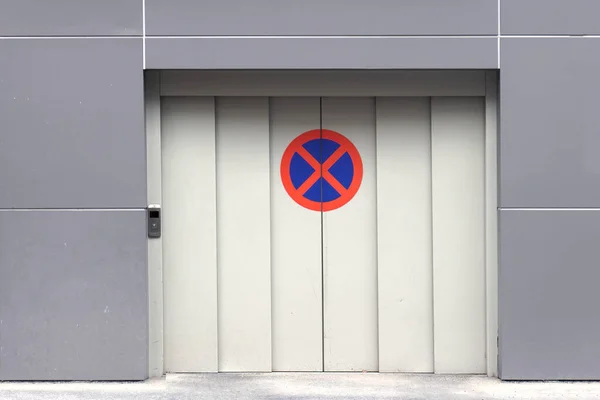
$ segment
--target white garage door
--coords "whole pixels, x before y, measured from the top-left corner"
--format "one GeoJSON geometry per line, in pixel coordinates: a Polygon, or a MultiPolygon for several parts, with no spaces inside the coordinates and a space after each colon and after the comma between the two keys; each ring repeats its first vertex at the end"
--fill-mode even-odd
{"type": "Polygon", "coordinates": [[[484,97],[162,97],[163,263],[164,267],[165,369],[170,372],[233,371],[389,371],[455,373],[482,373],[486,371],[485,270],[484,97]]]}

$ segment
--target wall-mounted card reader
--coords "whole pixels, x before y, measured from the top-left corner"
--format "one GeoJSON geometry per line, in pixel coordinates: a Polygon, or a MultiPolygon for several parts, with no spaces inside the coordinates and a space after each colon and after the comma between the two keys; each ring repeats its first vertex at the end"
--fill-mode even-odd
{"type": "Polygon", "coordinates": [[[160,205],[149,205],[147,209],[148,236],[150,238],[160,238],[161,234],[161,210],[160,205]]]}

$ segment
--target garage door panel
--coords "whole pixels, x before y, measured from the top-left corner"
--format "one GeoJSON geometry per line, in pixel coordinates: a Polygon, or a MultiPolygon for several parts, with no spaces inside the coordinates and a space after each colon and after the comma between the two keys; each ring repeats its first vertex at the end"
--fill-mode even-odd
{"type": "Polygon", "coordinates": [[[277,97],[270,99],[271,163],[271,230],[272,262],[272,335],[273,371],[323,371],[322,326],[321,214],[304,208],[291,199],[283,187],[280,172],[280,165],[283,153],[292,140],[304,132],[320,128],[320,99],[316,97],[294,98],[277,97]]]}
{"type": "Polygon", "coordinates": [[[363,168],[362,185],[354,198],[341,208],[323,213],[324,348],[324,362],[326,371],[358,371],[363,370],[374,371],[378,370],[377,331],[377,283],[376,260],[377,256],[376,231],[376,198],[375,107],[373,98],[322,98],[322,128],[335,131],[347,137],[357,148],[362,158],[363,168]]]}
{"type": "Polygon", "coordinates": [[[162,100],[165,367],[171,372],[362,371],[442,373],[481,373],[486,371],[484,98],[468,97],[273,97],[238,97],[175,97],[162,100]],[[282,180],[282,157],[287,168],[296,172],[282,180]],[[352,180],[361,165],[362,177],[359,188],[352,180]],[[295,142],[286,154],[289,145],[307,130],[313,132],[295,142]],[[357,193],[346,203],[344,194],[357,193]]]}
{"type": "Polygon", "coordinates": [[[215,138],[215,116],[214,97],[168,97],[161,100],[162,137],[163,213],[162,217],[164,282],[164,344],[165,370],[169,372],[217,372],[217,280],[215,138]]]}
{"type": "Polygon", "coordinates": [[[435,373],[474,373],[486,371],[485,348],[485,243],[484,218],[485,214],[484,195],[484,98],[445,98],[432,98],[432,171],[434,326],[435,345],[434,349],[435,373]]]}
{"type": "Polygon", "coordinates": [[[270,176],[268,99],[253,97],[217,97],[216,140],[217,182],[218,293],[219,371],[271,371],[271,317],[270,176]]]}
{"type": "Polygon", "coordinates": [[[433,372],[433,314],[431,232],[431,152],[430,129],[430,98],[404,98],[384,97],[377,99],[376,119],[377,135],[377,180],[378,300],[379,335],[379,372],[433,372]]]}

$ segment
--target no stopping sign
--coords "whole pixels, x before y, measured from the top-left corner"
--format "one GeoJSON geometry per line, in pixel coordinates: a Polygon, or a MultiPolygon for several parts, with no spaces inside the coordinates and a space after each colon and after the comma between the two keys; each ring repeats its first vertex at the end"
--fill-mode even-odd
{"type": "Polygon", "coordinates": [[[303,133],[294,139],[284,151],[281,162],[280,173],[283,185],[289,196],[298,204],[313,211],[330,211],[341,207],[348,203],[357,193],[362,182],[363,170],[362,160],[357,149],[349,139],[337,132],[325,129],[315,129],[303,133]]]}

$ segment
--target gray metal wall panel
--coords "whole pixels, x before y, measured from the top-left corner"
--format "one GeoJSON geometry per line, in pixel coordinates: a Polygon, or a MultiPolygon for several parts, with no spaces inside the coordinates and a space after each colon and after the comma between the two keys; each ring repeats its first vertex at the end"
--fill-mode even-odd
{"type": "Polygon", "coordinates": [[[143,15],[142,0],[0,0],[0,36],[45,36],[49,35],[62,36],[72,36],[76,35],[85,36],[141,35],[143,15]]]}
{"type": "Polygon", "coordinates": [[[600,301],[598,261],[600,257],[600,211],[565,210],[561,211],[520,211],[508,210],[500,213],[500,299],[499,317],[500,321],[500,336],[501,378],[526,380],[533,379],[600,379],[600,321],[597,317],[600,301]]]}
{"type": "Polygon", "coordinates": [[[247,1],[241,0],[146,0],[147,35],[358,35],[497,35],[497,0],[455,0],[451,1],[431,0],[370,0],[308,0],[298,1],[260,0],[247,1]]]}
{"type": "Polygon", "coordinates": [[[438,68],[453,69],[484,69],[497,67],[497,40],[493,38],[147,38],[146,43],[146,66],[150,69],[434,69],[438,68]]]}
{"type": "Polygon", "coordinates": [[[142,38],[99,39],[0,39],[0,119],[2,126],[0,133],[0,181],[4,189],[0,191],[0,208],[59,208],[146,207],[146,178],[142,56],[142,38]]]}
{"type": "Polygon", "coordinates": [[[596,0],[501,0],[501,34],[518,34],[522,35],[531,34],[543,35],[552,34],[556,35],[565,34],[600,34],[600,22],[598,17],[600,13],[600,1],[596,0]]]}
{"type": "Polygon", "coordinates": [[[600,69],[600,40],[592,38],[586,39],[517,39],[502,39],[501,45],[500,180],[500,207],[600,207],[600,187],[597,183],[600,172],[600,158],[597,153],[600,146],[598,100],[600,85],[597,74],[600,69]]]}
{"type": "MultiPolygon", "coordinates": [[[[0,225],[0,379],[140,379],[146,376],[147,326],[147,269],[144,212],[140,211],[1,211],[0,225]]],[[[146,206],[146,180],[141,39],[0,39],[0,184],[0,208],[140,208],[146,206]]],[[[253,69],[495,69],[497,65],[497,0],[375,0],[309,0],[300,2],[220,0],[146,0],[148,35],[255,36],[250,38],[148,38],[148,68],[253,69]],[[487,38],[390,38],[394,36],[493,35],[487,38]],[[305,36],[301,38],[258,38],[264,36],[305,36]]],[[[500,207],[600,207],[600,190],[595,183],[600,172],[597,99],[600,39],[517,39],[502,39],[501,64],[500,207]]],[[[594,265],[600,224],[594,211],[510,211],[501,211],[500,274],[500,354],[504,379],[600,379],[594,338],[600,333],[594,315],[596,275],[594,265]]],[[[142,0],[0,0],[0,36],[134,36],[142,34],[142,0]]],[[[600,7],[595,0],[501,0],[502,34],[526,35],[600,34],[596,18],[600,7]]]]}
{"type": "Polygon", "coordinates": [[[147,248],[145,211],[27,211],[4,210],[0,214],[0,380],[139,380],[147,377],[148,304],[147,291],[147,248]]]}

